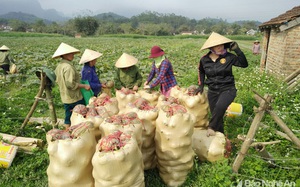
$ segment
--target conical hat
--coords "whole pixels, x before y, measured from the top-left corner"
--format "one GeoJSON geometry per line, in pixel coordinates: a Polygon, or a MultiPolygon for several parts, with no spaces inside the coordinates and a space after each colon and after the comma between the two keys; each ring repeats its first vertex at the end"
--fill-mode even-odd
{"type": "Polygon", "coordinates": [[[233,42],[233,41],[217,33],[213,32],[212,33],[203,45],[201,49],[200,50],[208,49],[215,46],[222,44],[230,43],[233,42]]]}
{"type": "Polygon", "coordinates": [[[101,55],[102,57],[102,54],[98,52],[88,49],[85,49],[85,50],[80,60],[79,64],[83,64],[87,62],[89,62],[100,57],[101,55]]]}
{"type": "Polygon", "coordinates": [[[10,50],[7,46],[3,45],[0,49],[1,50],[10,50]]]}
{"type": "Polygon", "coordinates": [[[52,58],[56,58],[66,54],[73,53],[80,53],[80,50],[77,49],[69,45],[62,42],[55,52],[53,56],[52,57],[52,58]]]}
{"type": "Polygon", "coordinates": [[[138,59],[126,53],[123,53],[120,58],[119,58],[115,64],[116,67],[119,68],[124,68],[129,67],[135,65],[138,61],[138,59]]]}

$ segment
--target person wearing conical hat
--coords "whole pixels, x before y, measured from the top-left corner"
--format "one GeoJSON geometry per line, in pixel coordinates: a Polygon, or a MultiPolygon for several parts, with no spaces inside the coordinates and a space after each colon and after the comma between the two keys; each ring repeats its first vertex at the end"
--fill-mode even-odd
{"type": "Polygon", "coordinates": [[[177,84],[177,82],[173,72],[173,68],[171,63],[165,55],[165,52],[158,46],[153,46],[151,49],[149,58],[153,59],[152,68],[146,82],[144,84],[144,89],[151,89],[155,87],[160,84],[160,90],[162,94],[168,97],[170,94],[171,88],[175,87],[177,84]],[[155,79],[153,81],[154,76],[157,75],[155,79]]]}
{"type": "Polygon", "coordinates": [[[137,66],[138,59],[133,56],[126,53],[123,53],[115,63],[116,71],[114,78],[115,89],[119,90],[123,88],[126,88],[131,89],[134,91],[138,91],[138,88],[141,86],[142,82],[142,76],[138,67],[137,66]]]}
{"type": "Polygon", "coordinates": [[[71,126],[70,116],[71,118],[73,108],[78,104],[86,105],[81,92],[79,88],[83,88],[90,91],[90,86],[86,84],[80,84],[81,77],[79,73],[73,64],[74,54],[80,53],[79,50],[65,43],[61,43],[51,58],[57,59],[55,58],[61,58],[60,62],[57,66],[55,70],[56,80],[57,85],[58,83],[61,99],[64,105],[65,113],[64,125],[66,129],[71,126]]]}
{"type": "Polygon", "coordinates": [[[224,133],[224,125],[223,118],[226,111],[228,107],[233,101],[236,96],[237,90],[235,86],[235,82],[232,70],[233,65],[234,66],[245,68],[248,66],[248,62],[244,54],[239,47],[237,43],[217,33],[213,32],[205,42],[200,50],[208,50],[208,53],[201,57],[200,62],[198,68],[198,82],[199,86],[195,93],[196,94],[203,92],[204,85],[208,85],[208,90],[207,94],[211,115],[207,132],[207,136],[214,136],[216,131],[224,133]],[[228,49],[235,52],[235,54],[228,51],[228,49]]]}
{"type": "Polygon", "coordinates": [[[0,49],[0,66],[2,69],[4,73],[4,75],[7,75],[9,72],[14,73],[16,72],[11,72],[11,67],[12,64],[14,64],[14,60],[11,57],[9,52],[10,50],[7,46],[3,45],[0,49]]]}
{"type": "Polygon", "coordinates": [[[100,92],[102,87],[105,87],[105,85],[102,85],[97,74],[95,65],[97,61],[97,60],[102,54],[96,51],[89,49],[85,49],[85,50],[80,60],[79,64],[84,64],[84,65],[81,71],[81,78],[82,80],[86,80],[88,81],[93,92],[95,97],[97,97],[100,92]]]}
{"type": "Polygon", "coordinates": [[[260,42],[257,40],[255,41],[254,42],[252,49],[253,54],[256,55],[260,54],[260,42]]]}

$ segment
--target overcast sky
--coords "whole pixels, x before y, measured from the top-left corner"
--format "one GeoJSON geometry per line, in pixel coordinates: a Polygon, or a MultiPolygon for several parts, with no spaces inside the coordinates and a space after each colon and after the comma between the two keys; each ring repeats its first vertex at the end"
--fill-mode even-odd
{"type": "Polygon", "coordinates": [[[139,14],[146,11],[154,11],[160,13],[173,13],[177,15],[181,15],[189,18],[198,20],[209,17],[210,18],[221,18],[230,22],[240,20],[255,20],[263,22],[267,21],[295,7],[300,5],[300,0],[219,0],[205,0],[207,1],[199,0],[38,0],[40,3],[43,9],[55,9],[60,12],[62,12],[66,15],[73,16],[80,12],[81,14],[92,15],[102,13],[112,12],[129,18],[132,16],[139,14]]]}

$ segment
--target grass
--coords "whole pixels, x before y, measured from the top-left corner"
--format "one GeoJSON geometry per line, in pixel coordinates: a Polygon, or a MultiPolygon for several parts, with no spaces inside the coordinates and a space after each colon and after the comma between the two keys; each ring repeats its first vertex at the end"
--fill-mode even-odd
{"type": "MultiPolygon", "coordinates": [[[[114,64],[124,51],[131,54],[139,59],[139,66],[145,79],[150,69],[151,62],[148,58],[150,50],[153,45],[160,45],[166,52],[167,56],[172,63],[177,80],[181,87],[187,87],[197,83],[197,66],[200,58],[205,52],[200,50],[205,38],[175,38],[151,37],[147,38],[133,37],[116,37],[82,38],[78,39],[63,37],[37,37],[25,36],[19,37],[5,36],[1,34],[1,42],[9,47],[22,75],[9,77],[6,81],[0,80],[0,132],[16,135],[22,135],[28,137],[40,138],[45,141],[45,132],[34,127],[39,124],[28,124],[24,130],[20,132],[20,127],[31,107],[39,87],[39,82],[35,74],[36,69],[45,66],[54,69],[59,61],[50,58],[61,42],[67,43],[79,49],[83,52],[86,47],[104,53],[96,65],[100,79],[112,80],[114,71],[114,64]]],[[[189,174],[186,181],[182,186],[196,187],[201,186],[237,186],[241,181],[256,184],[261,181],[294,182],[299,186],[300,182],[299,162],[300,152],[293,143],[277,135],[275,131],[281,129],[267,113],[261,121],[270,128],[266,129],[260,128],[255,137],[256,141],[268,141],[281,140],[280,144],[268,145],[266,148],[276,160],[276,167],[270,167],[268,163],[258,157],[257,152],[251,147],[248,152],[238,173],[232,173],[232,164],[241,147],[241,142],[236,139],[238,134],[246,134],[255,115],[252,107],[259,106],[253,96],[255,90],[261,95],[269,94],[273,95],[272,108],[279,116],[299,138],[299,127],[300,93],[298,88],[292,91],[286,90],[287,85],[278,78],[266,73],[261,73],[259,68],[260,56],[254,56],[251,52],[252,40],[244,39],[237,41],[246,55],[250,65],[247,69],[234,68],[234,72],[238,94],[234,102],[243,104],[243,115],[237,118],[225,118],[225,130],[226,134],[232,142],[233,148],[230,158],[215,163],[201,162],[195,159],[193,169],[189,174]]],[[[47,186],[47,177],[46,170],[49,163],[46,146],[42,149],[35,150],[32,154],[18,153],[9,169],[0,169],[0,186],[39,186],[47,186]]],[[[157,169],[145,171],[145,183],[147,187],[164,187],[165,185],[159,176],[157,169]]],[[[59,91],[56,85],[52,91],[55,107],[59,118],[64,118],[63,106],[60,100],[59,91]]],[[[34,117],[49,116],[48,105],[40,101],[33,115],[34,117]]],[[[81,54],[75,57],[74,61],[79,62],[81,54]]],[[[44,124],[46,131],[51,129],[50,125],[44,124]]],[[[76,67],[79,72],[82,67],[76,63],[76,67]]]]}

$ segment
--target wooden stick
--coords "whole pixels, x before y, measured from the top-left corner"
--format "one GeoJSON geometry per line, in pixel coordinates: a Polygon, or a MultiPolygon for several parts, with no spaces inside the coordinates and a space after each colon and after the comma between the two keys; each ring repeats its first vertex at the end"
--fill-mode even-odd
{"type": "MultiPolygon", "coordinates": [[[[275,133],[280,136],[290,141],[292,141],[287,134],[286,134],[280,131],[276,130],[275,129],[275,133]]],[[[270,127],[262,123],[260,123],[260,126],[264,128],[270,128],[270,127]]]]}
{"type": "Polygon", "coordinates": [[[57,122],[57,118],[55,109],[52,98],[51,91],[51,87],[50,85],[46,85],[45,89],[46,97],[46,101],[47,101],[50,112],[51,117],[52,121],[52,126],[55,126],[57,122]]]}
{"type": "MultiPolygon", "coordinates": [[[[291,74],[287,77],[286,77],[284,81],[287,82],[289,82],[300,74],[300,68],[299,68],[296,70],[291,74]]],[[[300,61],[298,62],[299,64],[300,62],[300,61]]]]}
{"type": "MultiPolygon", "coordinates": [[[[245,157],[248,150],[250,146],[251,145],[256,132],[258,130],[259,124],[264,115],[265,111],[266,110],[259,110],[257,114],[255,116],[253,120],[249,130],[247,134],[246,138],[242,145],[241,149],[236,158],[233,164],[233,171],[237,173],[239,168],[240,168],[242,162],[245,157]]],[[[267,103],[271,101],[271,96],[267,95],[263,98],[265,99],[260,103],[260,108],[264,109],[269,104],[267,103]],[[264,101],[266,100],[267,102],[264,101]]]]}
{"type": "Polygon", "coordinates": [[[271,116],[275,121],[288,136],[293,142],[293,144],[294,142],[299,149],[300,147],[300,141],[293,133],[283,121],[272,111],[268,111],[271,116]]]}
{"type": "Polygon", "coordinates": [[[259,153],[260,157],[264,160],[269,161],[269,165],[270,164],[274,166],[275,163],[271,154],[266,150],[265,145],[259,144],[258,143],[255,147],[255,150],[259,153]]]}

